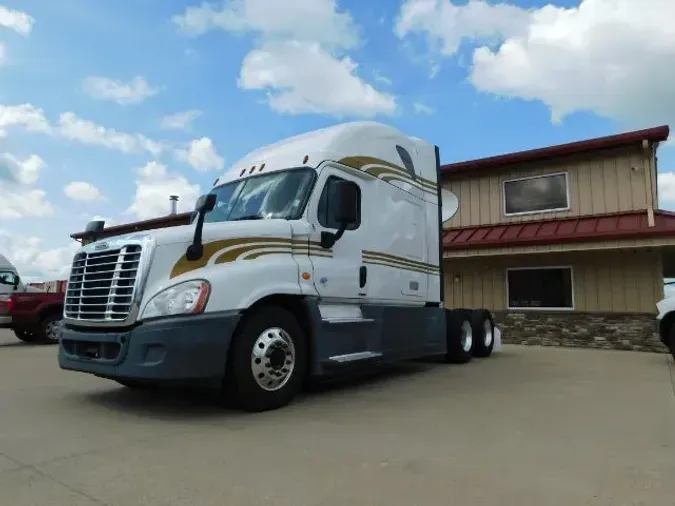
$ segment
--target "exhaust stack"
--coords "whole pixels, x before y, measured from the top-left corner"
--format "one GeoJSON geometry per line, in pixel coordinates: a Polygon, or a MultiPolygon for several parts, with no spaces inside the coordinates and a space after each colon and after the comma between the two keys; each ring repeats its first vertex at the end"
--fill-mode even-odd
{"type": "Polygon", "coordinates": [[[179,197],[179,196],[175,195],[171,195],[169,198],[170,202],[170,214],[173,215],[177,214],[177,205],[179,197]]]}

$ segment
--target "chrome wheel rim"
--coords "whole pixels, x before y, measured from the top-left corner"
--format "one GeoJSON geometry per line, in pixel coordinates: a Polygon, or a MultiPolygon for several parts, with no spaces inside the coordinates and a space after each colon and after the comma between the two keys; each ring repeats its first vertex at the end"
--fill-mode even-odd
{"type": "Polygon", "coordinates": [[[60,320],[56,321],[52,321],[48,323],[45,330],[46,336],[50,341],[58,341],[61,335],[61,323],[63,323],[60,320]]]}
{"type": "Polygon", "coordinates": [[[470,352],[473,344],[473,338],[471,324],[467,321],[463,321],[461,328],[461,346],[464,352],[470,352]]]}
{"type": "Polygon", "coordinates": [[[284,329],[277,327],[267,329],[260,334],[254,343],[251,355],[251,368],[254,379],[260,388],[272,392],[283,388],[289,381],[295,368],[296,352],[292,338],[284,329]]]}
{"type": "Polygon", "coordinates": [[[483,326],[484,330],[484,343],[485,347],[488,347],[492,345],[493,339],[493,326],[490,320],[486,319],[484,322],[483,326]]]}

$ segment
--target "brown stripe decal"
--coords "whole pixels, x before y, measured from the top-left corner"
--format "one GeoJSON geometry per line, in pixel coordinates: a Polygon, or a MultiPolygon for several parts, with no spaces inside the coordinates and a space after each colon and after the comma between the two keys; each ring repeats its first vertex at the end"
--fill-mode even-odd
{"type": "Polygon", "coordinates": [[[405,168],[381,159],[367,156],[352,156],[343,158],[338,162],[340,163],[365,172],[387,182],[394,180],[403,181],[416,187],[425,192],[436,194],[438,190],[437,182],[417,176],[413,179],[411,175],[405,168]]]}
{"type": "Polygon", "coordinates": [[[364,263],[391,267],[423,273],[439,275],[439,265],[436,265],[409,259],[395,255],[373,251],[364,250],[362,253],[362,258],[364,263]]]}
{"type": "Polygon", "coordinates": [[[332,250],[323,249],[318,242],[305,239],[292,239],[273,237],[253,237],[249,238],[234,238],[216,241],[204,244],[204,254],[202,258],[196,261],[188,261],[184,254],[176,263],[171,270],[170,279],[206,266],[214,256],[221,252],[215,259],[214,264],[228,263],[241,260],[253,260],[264,256],[284,254],[291,254],[326,257],[332,257],[332,250]]]}

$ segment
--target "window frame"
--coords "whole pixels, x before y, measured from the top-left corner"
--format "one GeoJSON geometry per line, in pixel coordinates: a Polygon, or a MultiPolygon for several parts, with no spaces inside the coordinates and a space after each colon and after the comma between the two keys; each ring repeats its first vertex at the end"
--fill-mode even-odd
{"type": "Polygon", "coordinates": [[[519,216],[547,213],[569,211],[571,208],[571,200],[569,180],[569,171],[560,171],[556,172],[537,175],[513,178],[503,180],[501,185],[502,201],[502,209],[504,217],[519,216]],[[557,176],[559,176],[564,174],[565,180],[566,199],[567,203],[566,207],[528,211],[512,212],[511,213],[507,212],[506,184],[515,182],[557,176]]]}
{"type": "Polygon", "coordinates": [[[321,220],[320,205],[323,194],[331,180],[332,179],[344,181],[355,185],[358,190],[358,221],[355,227],[346,227],[345,232],[357,230],[359,229],[362,223],[362,190],[360,185],[354,181],[335,174],[329,174],[324,181],[316,203],[316,218],[319,225],[325,229],[332,230],[338,230],[338,228],[333,228],[323,224],[321,220]]]}
{"type": "Polygon", "coordinates": [[[507,268],[505,272],[506,306],[508,310],[513,311],[576,311],[575,290],[574,270],[572,265],[545,265],[543,266],[515,267],[507,268]],[[529,271],[552,270],[552,269],[569,270],[570,274],[571,302],[571,307],[512,307],[510,304],[509,281],[509,272],[516,271],[529,271]]]}

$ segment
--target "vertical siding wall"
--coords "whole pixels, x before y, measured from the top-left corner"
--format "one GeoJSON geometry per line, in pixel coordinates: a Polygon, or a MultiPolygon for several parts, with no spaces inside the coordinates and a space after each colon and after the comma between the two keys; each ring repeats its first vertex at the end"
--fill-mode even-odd
{"type": "MultiPolygon", "coordinates": [[[[506,268],[542,266],[572,266],[575,311],[603,312],[656,313],[655,304],[663,298],[663,286],[661,253],[657,251],[627,250],[513,256],[445,260],[445,301],[447,307],[487,308],[493,310],[507,310],[506,283],[506,268]]],[[[517,311],[528,311],[522,308],[517,311]]]]}
{"type": "Polygon", "coordinates": [[[655,202],[656,191],[651,188],[656,176],[652,177],[651,155],[635,148],[628,150],[615,150],[599,155],[569,158],[562,161],[550,161],[507,168],[503,171],[487,173],[483,176],[472,178],[467,175],[454,176],[444,185],[458,197],[460,204],[459,212],[443,226],[449,228],[567,217],[590,214],[607,213],[646,209],[650,201],[655,202]],[[569,211],[538,213],[508,217],[503,214],[503,182],[509,179],[547,174],[568,171],[570,206],[569,211]]]}

